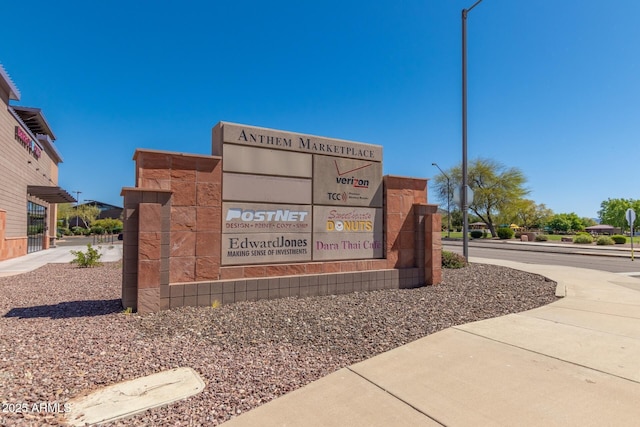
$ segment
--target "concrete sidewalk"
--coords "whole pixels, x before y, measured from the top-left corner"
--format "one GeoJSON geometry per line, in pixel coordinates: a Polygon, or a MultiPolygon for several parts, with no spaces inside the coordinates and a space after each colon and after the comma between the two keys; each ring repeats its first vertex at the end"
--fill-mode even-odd
{"type": "MultiPolygon", "coordinates": [[[[0,277],[17,275],[31,271],[50,263],[69,263],[75,258],[70,251],[87,251],[87,245],[82,246],[60,246],[36,252],[23,256],[3,261],[0,261],[0,277]]],[[[122,257],[122,243],[111,244],[104,244],[94,245],[102,255],[100,262],[110,262],[119,261],[122,257]]]]}
{"type": "Polygon", "coordinates": [[[640,280],[606,272],[559,266],[534,265],[507,261],[474,258],[470,261],[501,265],[543,275],[559,283],[557,292],[565,297],[550,305],[525,312],[450,328],[336,372],[225,423],[226,427],[253,426],[492,426],[637,426],[640,421],[640,280]]]}

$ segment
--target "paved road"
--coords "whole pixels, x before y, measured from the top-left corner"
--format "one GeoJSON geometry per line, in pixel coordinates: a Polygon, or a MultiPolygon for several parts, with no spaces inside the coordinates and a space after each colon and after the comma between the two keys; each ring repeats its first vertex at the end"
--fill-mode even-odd
{"type": "MultiPolygon", "coordinates": [[[[471,241],[469,245],[469,257],[476,257],[507,260],[533,264],[560,265],[598,270],[625,274],[636,277],[640,277],[640,260],[637,252],[635,261],[630,260],[630,251],[615,251],[602,248],[584,248],[572,246],[565,247],[559,246],[546,246],[520,245],[484,242],[480,243],[471,241]]],[[[443,249],[455,252],[462,253],[462,241],[447,241],[443,240],[443,249]]]]}

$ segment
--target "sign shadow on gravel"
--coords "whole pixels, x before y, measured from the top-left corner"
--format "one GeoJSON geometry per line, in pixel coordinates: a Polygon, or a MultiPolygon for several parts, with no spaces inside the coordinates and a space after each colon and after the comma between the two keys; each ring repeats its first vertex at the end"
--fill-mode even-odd
{"type": "Polygon", "coordinates": [[[110,300],[91,300],[63,302],[57,304],[14,308],[7,312],[4,317],[9,318],[13,317],[22,319],[31,318],[47,318],[56,319],[98,316],[121,312],[122,308],[121,299],[112,299],[110,300]]]}

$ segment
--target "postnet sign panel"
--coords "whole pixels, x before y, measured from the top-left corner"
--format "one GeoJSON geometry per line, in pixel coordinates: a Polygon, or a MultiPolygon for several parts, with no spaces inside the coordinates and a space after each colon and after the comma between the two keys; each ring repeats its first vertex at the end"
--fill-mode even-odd
{"type": "Polygon", "coordinates": [[[384,258],[382,192],[382,147],[373,145],[222,122],[213,129],[213,154],[223,157],[222,265],[235,265],[384,258]]]}

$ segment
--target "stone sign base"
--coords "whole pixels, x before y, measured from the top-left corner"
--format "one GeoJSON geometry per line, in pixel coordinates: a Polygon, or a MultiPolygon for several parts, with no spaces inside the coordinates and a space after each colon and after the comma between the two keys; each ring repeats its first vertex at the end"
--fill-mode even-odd
{"type": "Polygon", "coordinates": [[[223,304],[239,301],[296,296],[301,297],[395,288],[405,288],[436,284],[441,281],[441,219],[436,206],[427,204],[426,179],[385,176],[383,180],[384,259],[373,259],[257,265],[222,266],[222,157],[147,150],[137,150],[134,157],[136,164],[136,188],[123,188],[124,205],[123,277],[122,305],[143,313],[183,306],[209,306],[217,301],[223,304]]]}
{"type": "Polygon", "coordinates": [[[376,270],[341,273],[334,273],[272,277],[262,277],[232,280],[178,284],[168,286],[169,298],[160,298],[160,305],[145,305],[146,300],[139,301],[138,310],[142,313],[184,306],[207,306],[232,303],[242,301],[252,301],[290,297],[301,297],[335,295],[349,293],[387,289],[410,288],[421,286],[425,283],[419,268],[402,269],[376,270]]]}

